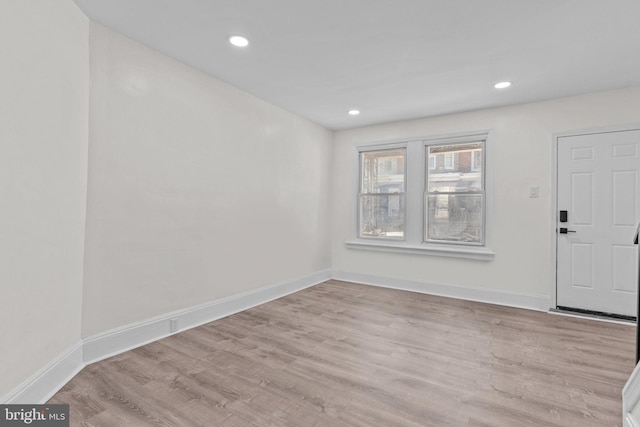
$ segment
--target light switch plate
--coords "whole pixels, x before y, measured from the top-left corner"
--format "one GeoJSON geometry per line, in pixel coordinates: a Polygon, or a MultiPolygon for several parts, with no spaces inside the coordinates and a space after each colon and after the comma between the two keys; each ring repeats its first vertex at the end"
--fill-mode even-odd
{"type": "Polygon", "coordinates": [[[538,198],[539,192],[539,187],[529,187],[529,198],[538,198]]]}

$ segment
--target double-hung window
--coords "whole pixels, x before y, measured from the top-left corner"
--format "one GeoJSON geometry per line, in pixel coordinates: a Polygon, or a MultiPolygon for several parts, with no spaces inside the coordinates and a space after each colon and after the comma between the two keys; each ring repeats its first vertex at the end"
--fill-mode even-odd
{"type": "Polygon", "coordinates": [[[485,189],[483,169],[477,161],[477,156],[481,157],[484,150],[484,140],[475,141],[452,144],[436,144],[426,146],[427,155],[426,164],[433,165],[431,159],[443,155],[445,160],[444,165],[444,170],[440,170],[436,167],[428,167],[426,176],[425,207],[426,231],[425,242],[444,242],[471,245],[484,245],[485,189]],[[456,162],[447,163],[447,159],[456,159],[456,162]]]}
{"type": "Polygon", "coordinates": [[[489,161],[490,133],[486,132],[477,134],[467,134],[358,147],[359,171],[357,210],[357,228],[354,239],[346,243],[350,247],[355,248],[429,254],[480,259],[493,259],[494,254],[491,248],[491,185],[489,161]]]}
{"type": "Polygon", "coordinates": [[[384,238],[398,240],[404,239],[405,233],[405,192],[406,182],[405,165],[406,149],[404,147],[395,149],[364,151],[360,153],[359,227],[358,234],[359,238],[384,238]]]}

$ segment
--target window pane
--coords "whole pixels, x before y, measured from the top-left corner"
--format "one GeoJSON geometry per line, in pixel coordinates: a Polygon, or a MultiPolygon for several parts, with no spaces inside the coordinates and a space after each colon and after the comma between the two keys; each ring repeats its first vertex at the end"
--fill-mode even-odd
{"type": "Polygon", "coordinates": [[[483,196],[479,194],[458,194],[454,195],[427,195],[427,240],[449,241],[482,244],[483,212],[483,196]]]}
{"type": "Polygon", "coordinates": [[[404,237],[405,199],[403,194],[392,194],[390,195],[364,195],[360,196],[360,237],[388,237],[400,239],[404,237]]]}
{"type": "Polygon", "coordinates": [[[404,192],[405,170],[405,149],[398,149],[394,150],[387,150],[372,152],[365,152],[361,154],[362,167],[361,188],[361,193],[391,193],[404,192]]]}
{"type": "Polygon", "coordinates": [[[474,171],[481,171],[482,165],[482,151],[480,150],[476,150],[472,152],[472,164],[471,169],[474,171]]]}
{"type": "Polygon", "coordinates": [[[475,142],[469,143],[450,145],[437,145],[428,147],[428,192],[432,193],[437,192],[458,192],[483,191],[482,164],[482,156],[483,142],[475,142]]]}

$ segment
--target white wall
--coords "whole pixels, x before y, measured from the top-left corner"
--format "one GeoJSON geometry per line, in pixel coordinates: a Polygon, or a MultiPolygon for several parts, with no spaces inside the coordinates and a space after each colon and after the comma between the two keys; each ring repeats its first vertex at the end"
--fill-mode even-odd
{"type": "Polygon", "coordinates": [[[1,68],[0,93],[0,275],[2,294],[0,304],[0,397],[14,390],[79,340],[117,327],[326,269],[416,281],[543,296],[549,296],[551,277],[551,153],[553,133],[640,122],[640,87],[512,107],[374,126],[336,134],[264,102],[92,23],[69,1],[5,0],[0,8],[1,68]],[[354,157],[356,144],[481,130],[494,130],[494,247],[497,259],[487,262],[345,249],[344,242],[352,237],[357,172],[354,157]],[[528,199],[528,186],[540,186],[540,199],[528,199]]]}
{"type": "Polygon", "coordinates": [[[580,129],[640,123],[640,87],[619,90],[503,108],[374,126],[336,133],[334,142],[333,229],[332,255],[334,271],[371,275],[439,285],[452,285],[486,290],[545,297],[550,296],[552,277],[551,243],[550,229],[556,225],[551,221],[552,193],[552,134],[580,129]],[[482,130],[493,129],[494,200],[494,247],[496,256],[494,261],[474,261],[449,258],[374,252],[346,248],[344,242],[354,237],[351,226],[356,215],[357,165],[355,158],[356,146],[373,142],[482,130]],[[540,188],[540,198],[528,198],[528,189],[532,185],[540,188]]]}
{"type": "Polygon", "coordinates": [[[91,23],[91,100],[89,170],[83,330],[85,337],[162,314],[302,276],[330,267],[330,215],[329,202],[332,132],[260,100],[119,35],[99,25],[91,23]]]}
{"type": "Polygon", "coordinates": [[[0,338],[0,399],[81,339],[82,268],[86,194],[89,71],[88,64],[88,20],[71,0],[46,1],[24,0],[3,0],[0,8],[0,161],[0,338]]]}

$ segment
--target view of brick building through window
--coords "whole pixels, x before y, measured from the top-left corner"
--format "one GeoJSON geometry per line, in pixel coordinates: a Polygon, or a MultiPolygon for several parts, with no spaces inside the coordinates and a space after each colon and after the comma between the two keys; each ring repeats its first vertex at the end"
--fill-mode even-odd
{"type": "Polygon", "coordinates": [[[483,146],[482,142],[447,145],[428,146],[428,157],[427,190],[425,196],[427,207],[427,223],[425,241],[443,241],[481,244],[483,240],[483,221],[484,185],[482,161],[483,146]]]}
{"type": "MultiPolygon", "coordinates": [[[[426,147],[425,190],[423,203],[425,215],[425,234],[422,239],[426,242],[453,242],[476,245],[483,245],[484,233],[484,180],[483,161],[484,141],[442,145],[430,145],[426,147]]],[[[362,152],[360,157],[361,165],[359,205],[359,237],[370,237],[401,240],[405,237],[406,171],[406,148],[362,152]]]]}
{"type": "Polygon", "coordinates": [[[360,237],[383,237],[399,239],[404,238],[405,218],[405,189],[406,185],[405,166],[406,149],[402,149],[388,150],[362,153],[361,162],[360,229],[360,237]]]}

